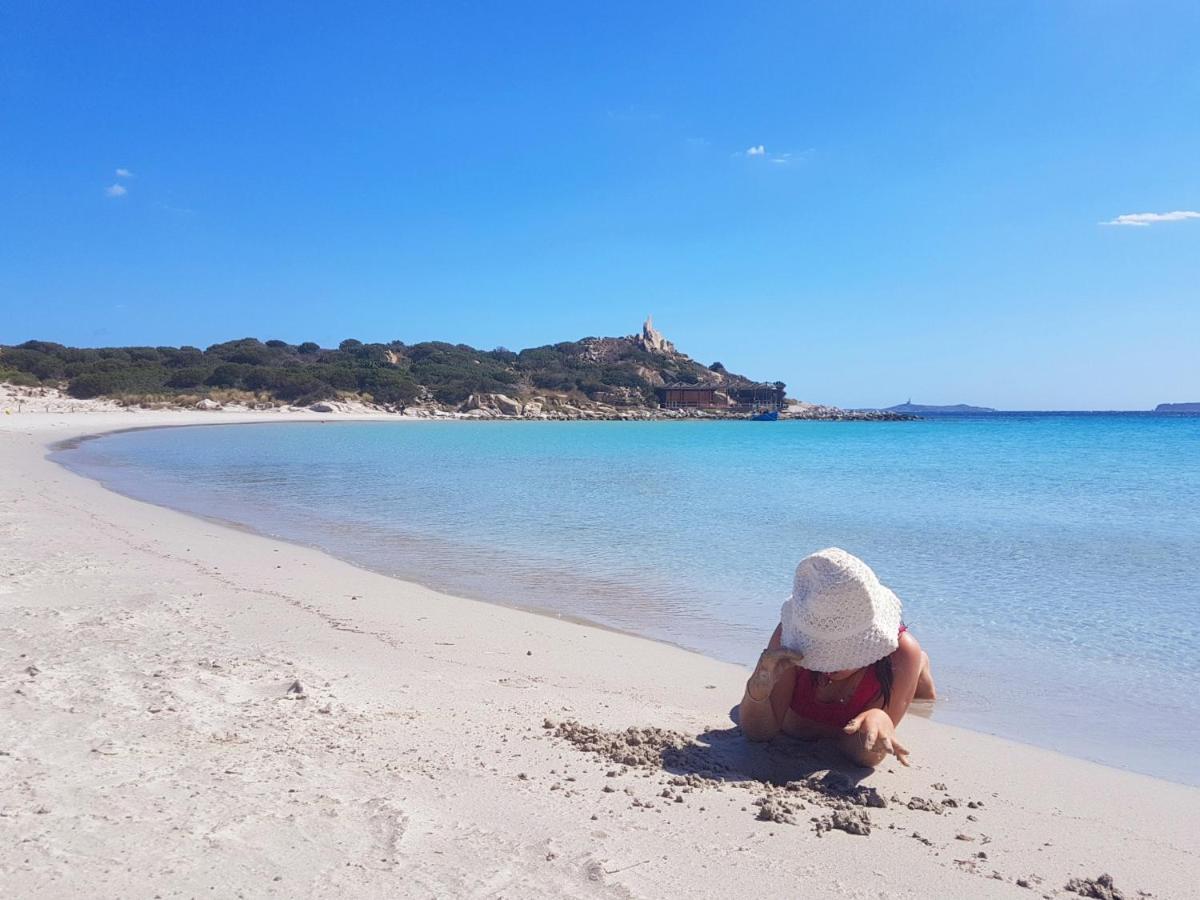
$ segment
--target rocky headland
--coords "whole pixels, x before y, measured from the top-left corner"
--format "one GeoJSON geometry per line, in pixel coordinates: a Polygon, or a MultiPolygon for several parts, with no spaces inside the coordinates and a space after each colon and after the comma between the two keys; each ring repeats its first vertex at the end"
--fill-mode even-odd
{"type": "Polygon", "coordinates": [[[1200,413],[1200,402],[1183,402],[1181,403],[1162,403],[1157,405],[1154,412],[1161,413],[1200,413]]]}
{"type": "Polygon", "coordinates": [[[105,402],[128,408],[219,410],[305,409],[324,414],[379,411],[421,418],[561,420],[742,419],[769,408],[781,419],[889,421],[915,418],[910,412],[897,410],[850,410],[788,398],[782,381],[760,382],[728,370],[722,363],[701,364],[676,348],[647,318],[640,333],[621,337],[593,337],[514,352],[501,348],[489,351],[438,342],[370,344],[348,339],[334,349],[249,338],[200,349],[193,347],[72,348],[38,340],[0,349],[0,383],[7,383],[8,402],[46,407],[68,400],[105,402]]]}
{"type": "Polygon", "coordinates": [[[965,415],[998,412],[993,408],[963,404],[939,405],[913,404],[911,399],[904,403],[895,405],[887,408],[882,411],[920,416],[925,415],[965,415]]]}

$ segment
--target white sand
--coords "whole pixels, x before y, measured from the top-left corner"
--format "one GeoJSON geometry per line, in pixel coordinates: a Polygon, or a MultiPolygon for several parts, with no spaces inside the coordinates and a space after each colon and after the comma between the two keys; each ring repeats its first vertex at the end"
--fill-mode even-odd
{"type": "MultiPolygon", "coordinates": [[[[1200,895],[1200,791],[911,717],[901,727],[915,767],[886,766],[863,782],[902,802],[871,810],[872,834],[816,833],[807,817],[829,814],[811,803],[794,825],[756,821],[758,786],[696,789],[677,803],[658,797],[669,774],[636,770],[606,778],[616,766],[552,737],[540,726],[547,715],[615,729],[650,724],[697,734],[716,728],[709,757],[753,773],[798,778],[824,766],[794,747],[749,747],[727,729],[746,674],[742,669],[649,641],[449,596],[364,571],[319,553],[123,498],[44,459],[46,444],[72,436],[137,425],[286,418],[277,414],[94,411],[0,415],[0,896],[9,897],[549,897],[572,896],[1024,897],[1060,894],[1068,878],[1109,872],[1130,898],[1143,889],[1162,899],[1200,895]],[[937,814],[905,808],[912,796],[964,802],[937,814]],[[298,678],[307,698],[287,699],[287,687],[298,678]]],[[[1104,741],[1102,726],[1079,741],[1104,741]]]]}

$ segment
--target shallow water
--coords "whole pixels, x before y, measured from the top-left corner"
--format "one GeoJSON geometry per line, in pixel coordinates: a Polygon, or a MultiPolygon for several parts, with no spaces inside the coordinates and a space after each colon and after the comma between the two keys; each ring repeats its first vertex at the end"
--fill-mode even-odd
{"type": "Polygon", "coordinates": [[[1200,720],[1200,580],[1200,416],[1004,414],[895,423],[739,422],[571,423],[500,422],[285,424],[152,430],[110,435],[55,454],[59,460],[127,494],[322,548],[373,569],[459,594],[580,617],[750,665],[776,622],[796,561],[813,550],[838,545],[866,559],[905,602],[905,620],[931,655],[941,693],[934,718],[1181,781],[1200,783],[1193,743],[1200,720]]]}

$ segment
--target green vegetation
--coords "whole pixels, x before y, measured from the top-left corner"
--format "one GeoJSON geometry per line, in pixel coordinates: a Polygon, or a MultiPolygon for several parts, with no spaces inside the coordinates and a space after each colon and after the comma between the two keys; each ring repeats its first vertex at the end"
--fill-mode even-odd
{"type": "Polygon", "coordinates": [[[295,346],[282,341],[247,338],[201,348],[189,347],[73,348],[40,340],[0,348],[0,382],[61,387],[74,397],[190,398],[244,391],[256,399],[305,405],[321,400],[354,396],[397,408],[425,399],[458,406],[472,394],[505,394],[516,397],[550,393],[587,400],[622,398],[625,403],[655,405],[654,385],[676,382],[695,383],[720,378],[736,385],[747,380],[727,373],[719,363],[707,368],[680,354],[651,353],[635,338],[593,338],[512,352],[503,348],[483,352],[463,344],[341,341],[337,349],[324,349],[309,341],[295,346]]]}

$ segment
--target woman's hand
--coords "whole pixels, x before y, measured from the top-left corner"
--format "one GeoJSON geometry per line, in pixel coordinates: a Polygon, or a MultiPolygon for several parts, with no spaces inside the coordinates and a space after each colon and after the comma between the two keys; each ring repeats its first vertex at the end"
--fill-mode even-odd
{"type": "Polygon", "coordinates": [[[748,682],[746,688],[747,693],[752,700],[760,702],[769,697],[782,672],[790,666],[800,666],[803,658],[801,654],[783,648],[763,650],[755,670],[748,682]]]}
{"type": "Polygon", "coordinates": [[[909,752],[898,740],[895,735],[895,726],[887,712],[881,709],[870,709],[854,717],[844,728],[845,735],[859,735],[862,742],[861,748],[864,753],[884,755],[893,754],[902,765],[909,766],[908,758],[909,752]]]}

